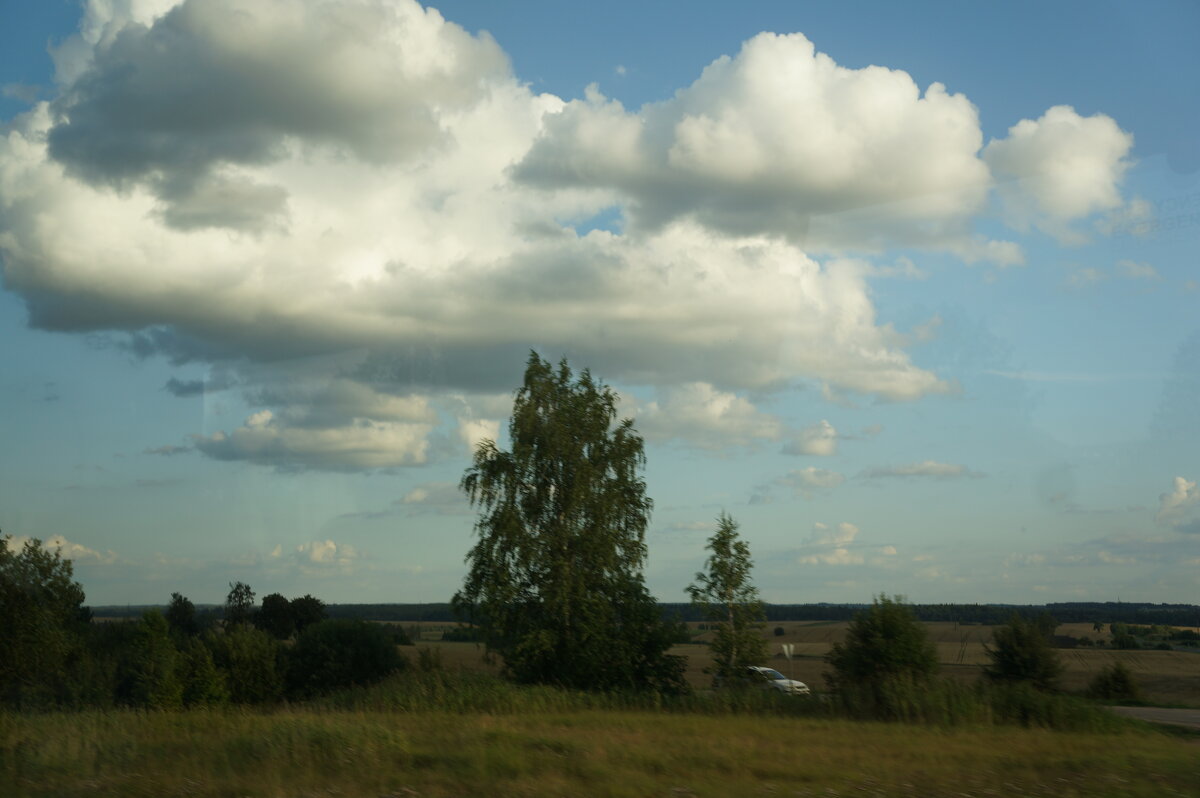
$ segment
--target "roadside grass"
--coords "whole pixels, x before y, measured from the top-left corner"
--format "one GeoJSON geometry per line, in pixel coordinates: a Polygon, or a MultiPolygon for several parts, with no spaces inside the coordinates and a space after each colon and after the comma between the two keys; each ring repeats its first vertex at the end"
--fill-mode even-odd
{"type": "Polygon", "coordinates": [[[751,714],[703,714],[601,709],[500,713],[476,712],[349,710],[296,707],[270,711],[210,710],[170,713],[123,711],[28,715],[0,714],[0,780],[6,796],[317,796],[447,796],[460,795],[687,796],[856,794],[930,796],[1149,796],[1194,795],[1200,772],[1195,745],[1129,724],[1118,734],[1069,733],[996,727],[958,729],[751,714]]]}

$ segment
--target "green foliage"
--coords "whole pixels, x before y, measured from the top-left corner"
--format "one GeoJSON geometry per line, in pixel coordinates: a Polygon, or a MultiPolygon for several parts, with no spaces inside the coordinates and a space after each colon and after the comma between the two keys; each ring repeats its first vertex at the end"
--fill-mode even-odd
{"type": "Polygon", "coordinates": [[[230,697],[225,674],[217,668],[209,649],[201,639],[193,637],[183,641],[180,657],[180,675],[183,687],[182,694],[183,703],[188,707],[201,706],[213,706],[226,703],[230,697]]]}
{"type": "Polygon", "coordinates": [[[482,637],[480,630],[476,627],[468,625],[460,625],[443,631],[442,640],[449,642],[482,642],[482,637]]]}
{"type": "Polygon", "coordinates": [[[501,451],[491,439],[480,443],[460,485],[481,513],[475,527],[478,538],[468,555],[469,572],[453,603],[459,613],[480,627],[489,650],[502,655],[507,673],[521,681],[606,689],[685,689],[682,660],[665,654],[672,638],[643,582],[642,571],[646,557],[645,532],[653,502],[645,495],[643,441],[628,418],[617,423],[616,393],[583,371],[576,380],[564,359],[556,369],[531,352],[522,386],[516,393],[509,429],[512,452],[501,451]]]}
{"type": "Polygon", "coordinates": [[[1113,662],[1103,668],[1089,683],[1086,693],[1093,698],[1108,700],[1140,700],[1141,695],[1133,673],[1127,666],[1120,662],[1113,662]]]}
{"type": "Polygon", "coordinates": [[[283,680],[279,662],[281,651],[280,644],[267,633],[246,624],[237,624],[227,628],[222,632],[213,631],[206,638],[216,665],[224,671],[231,698],[234,703],[258,703],[274,701],[280,698],[283,692],[283,680]]]}
{"type": "Polygon", "coordinates": [[[308,696],[354,685],[366,685],[378,681],[402,666],[406,662],[398,653],[391,634],[379,624],[348,620],[329,620],[310,626],[299,635],[287,656],[288,685],[290,695],[308,696]]]}
{"type": "Polygon", "coordinates": [[[172,633],[178,636],[191,636],[199,633],[199,625],[194,604],[188,599],[179,593],[175,592],[171,594],[171,599],[166,612],[165,617],[172,633]]]}
{"type": "Polygon", "coordinates": [[[183,702],[183,683],[180,677],[179,659],[171,638],[168,623],[159,612],[152,610],[146,612],[138,626],[133,643],[131,701],[134,706],[156,709],[179,709],[183,702]]]}
{"type": "Polygon", "coordinates": [[[695,582],[687,588],[694,606],[701,610],[707,619],[715,623],[715,634],[711,647],[714,664],[714,681],[725,683],[746,678],[748,666],[762,664],[767,658],[767,644],[760,634],[765,617],[758,591],[750,579],[752,563],[748,544],[738,536],[738,524],[723,511],[718,519],[718,529],[705,546],[711,553],[705,564],[707,571],[697,573],[695,582]]]}
{"type": "Polygon", "coordinates": [[[230,589],[225,604],[225,624],[231,626],[250,623],[252,619],[255,594],[248,584],[239,581],[230,585],[230,589]]]}
{"type": "Polygon", "coordinates": [[[9,535],[0,539],[0,701],[18,707],[52,704],[62,699],[70,689],[67,677],[70,662],[78,656],[86,625],[86,612],[82,607],[84,596],[81,586],[74,581],[71,561],[62,558],[58,550],[49,551],[36,539],[29,540],[17,552],[9,535]]]}
{"type": "Polygon", "coordinates": [[[326,607],[323,601],[308,594],[291,600],[290,605],[290,613],[297,632],[301,632],[309,626],[324,620],[327,616],[326,607]]]}
{"type": "Polygon", "coordinates": [[[784,627],[780,626],[776,626],[773,631],[774,636],[780,637],[785,635],[785,631],[784,627]]]}
{"type": "Polygon", "coordinates": [[[291,604],[285,597],[278,593],[273,593],[264,597],[259,611],[254,618],[255,625],[280,640],[288,639],[294,633],[296,626],[292,613],[291,604]]]}
{"type": "Polygon", "coordinates": [[[834,670],[829,680],[835,690],[842,692],[855,688],[880,688],[890,682],[918,685],[929,680],[937,671],[936,647],[929,640],[924,626],[916,620],[899,595],[891,599],[882,594],[873,600],[872,607],[857,614],[848,626],[845,641],[834,645],[826,660],[834,670]]]}
{"type": "Polygon", "coordinates": [[[1054,690],[1063,667],[1057,653],[1051,646],[1050,637],[1056,625],[1047,615],[1031,620],[1014,613],[1006,625],[997,628],[993,634],[993,645],[985,649],[991,662],[985,669],[985,676],[993,682],[1025,682],[1040,690],[1054,690]]]}

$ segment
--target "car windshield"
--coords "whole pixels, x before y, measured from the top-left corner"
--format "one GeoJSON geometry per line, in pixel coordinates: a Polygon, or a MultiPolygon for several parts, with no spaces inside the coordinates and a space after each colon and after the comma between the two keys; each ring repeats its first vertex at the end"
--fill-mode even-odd
{"type": "Polygon", "coordinates": [[[758,671],[765,679],[773,681],[785,680],[787,678],[777,671],[770,669],[765,669],[758,671]]]}

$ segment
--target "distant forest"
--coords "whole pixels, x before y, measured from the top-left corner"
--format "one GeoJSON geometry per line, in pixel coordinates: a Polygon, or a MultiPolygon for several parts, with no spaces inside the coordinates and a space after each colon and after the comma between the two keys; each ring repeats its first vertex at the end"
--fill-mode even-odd
{"type": "MultiPolygon", "coordinates": [[[[1047,612],[1061,623],[1084,622],[1152,624],[1200,627],[1200,605],[1111,602],[1070,602],[1038,605],[978,604],[915,604],[910,607],[920,621],[945,621],[976,624],[1003,624],[1014,614],[1031,617],[1047,612]]],[[[452,623],[459,620],[448,603],[420,604],[328,604],[325,609],[329,618],[406,622],[431,622],[452,623]]],[[[848,620],[869,604],[764,604],[767,622],[829,620],[848,620]]],[[[156,605],[93,606],[93,615],[104,618],[139,618],[146,609],[165,609],[156,605]]],[[[692,621],[705,620],[693,606],[687,603],[659,603],[664,617],[692,621]]],[[[210,609],[203,605],[197,605],[197,609],[210,609]]]]}

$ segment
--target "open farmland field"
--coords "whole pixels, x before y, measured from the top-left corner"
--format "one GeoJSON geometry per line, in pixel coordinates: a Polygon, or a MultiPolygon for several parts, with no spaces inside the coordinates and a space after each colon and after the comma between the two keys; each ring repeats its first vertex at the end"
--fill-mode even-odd
{"type": "MultiPolygon", "coordinates": [[[[1132,670],[1147,701],[1158,703],[1200,707],[1200,652],[1076,648],[1058,650],[1065,667],[1062,686],[1069,691],[1082,691],[1093,676],[1109,663],[1119,660],[1132,670]]],[[[787,675],[819,688],[824,685],[825,657],[834,643],[843,640],[848,623],[844,622],[776,622],[763,628],[771,656],[768,664],[787,675]],[[796,657],[790,663],[783,657],[781,643],[793,643],[796,657]],[[776,627],[784,628],[783,636],[773,635],[776,627]]],[[[988,660],[984,645],[991,640],[993,627],[942,622],[925,623],[936,646],[944,674],[965,683],[979,679],[988,660]]],[[[445,666],[477,670],[496,671],[497,665],[482,662],[482,647],[475,644],[442,642],[437,639],[447,624],[423,624],[423,638],[417,645],[437,649],[445,666]]],[[[703,671],[711,664],[708,646],[701,644],[708,639],[710,633],[700,633],[693,644],[676,645],[670,652],[688,657],[687,679],[694,688],[708,687],[712,679],[703,671]]],[[[1090,624],[1063,624],[1057,634],[1074,636],[1095,635],[1090,624]]]]}
{"type": "Polygon", "coordinates": [[[904,725],[737,715],[720,716],[604,710],[491,713],[324,711],[295,708],[281,711],[122,712],[24,715],[0,714],[0,782],[10,798],[46,796],[395,796],[743,796],[765,795],[1042,796],[1194,796],[1200,773],[1196,744],[1147,730],[1105,735],[1002,728],[942,730],[904,725]]]}

